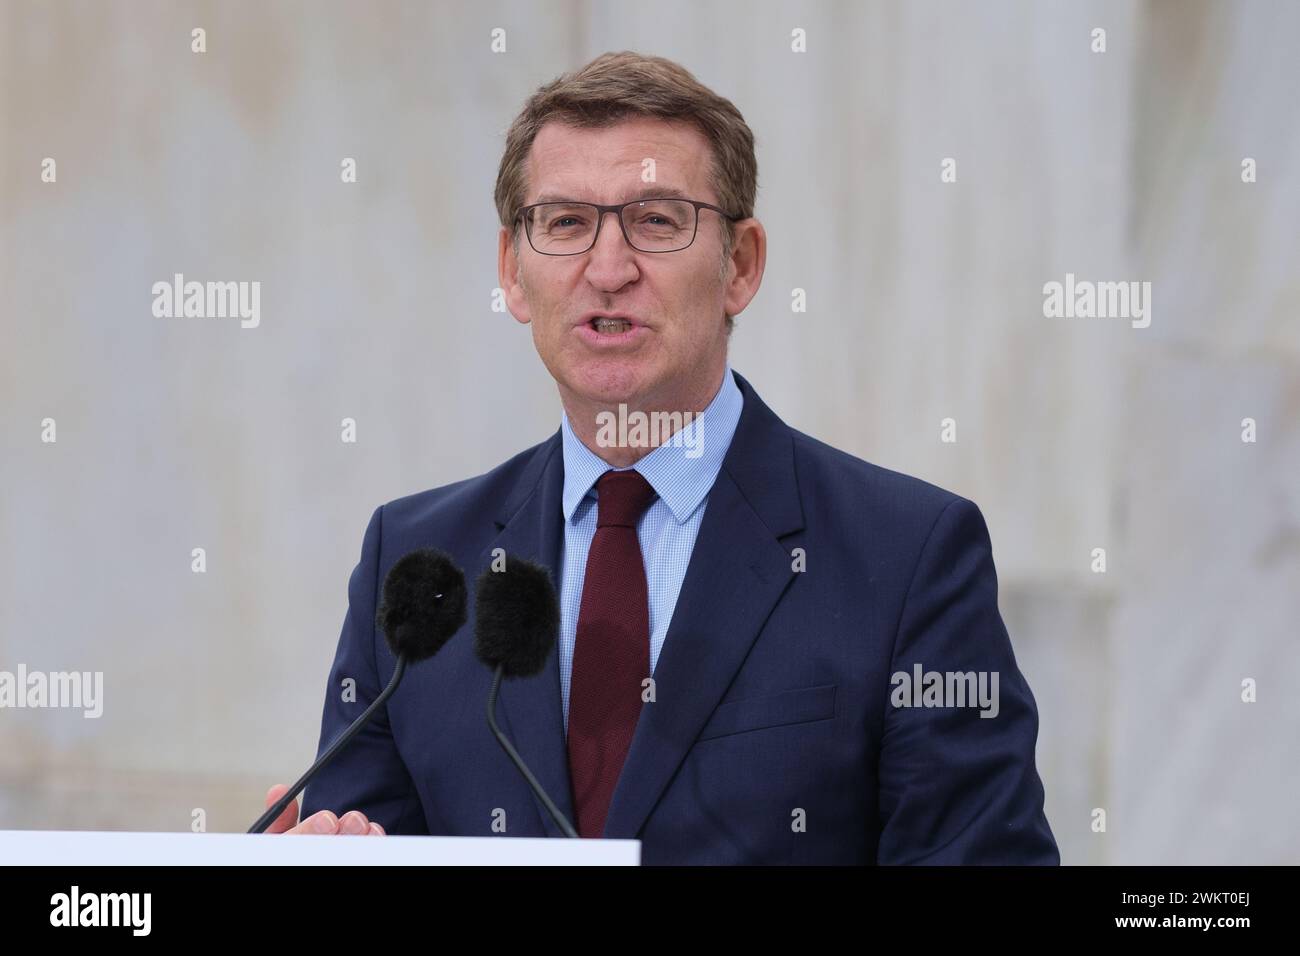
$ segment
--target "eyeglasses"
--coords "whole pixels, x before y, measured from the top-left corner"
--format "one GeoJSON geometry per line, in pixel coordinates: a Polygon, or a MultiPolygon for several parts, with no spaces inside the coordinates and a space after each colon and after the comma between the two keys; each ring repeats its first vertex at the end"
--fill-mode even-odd
{"type": "Polygon", "coordinates": [[[523,218],[530,246],[540,254],[558,256],[583,254],[594,247],[605,215],[612,212],[617,216],[626,241],[635,250],[647,253],[663,253],[679,251],[690,246],[696,238],[700,208],[713,210],[732,223],[745,218],[732,216],[717,206],[699,201],[669,198],[650,198],[609,205],[566,201],[537,203],[523,207],[514,219],[523,218]]]}

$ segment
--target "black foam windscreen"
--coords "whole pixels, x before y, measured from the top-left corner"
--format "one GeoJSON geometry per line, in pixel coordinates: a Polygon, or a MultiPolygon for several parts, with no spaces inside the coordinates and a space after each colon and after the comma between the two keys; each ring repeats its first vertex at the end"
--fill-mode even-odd
{"type": "Polygon", "coordinates": [[[500,664],[506,677],[527,677],[540,673],[558,636],[560,623],[558,599],[548,570],[541,565],[516,557],[507,556],[503,570],[484,569],[476,584],[475,611],[475,652],[482,662],[494,670],[500,664]]]}
{"type": "Polygon", "coordinates": [[[382,600],[376,615],[376,624],[383,631],[389,647],[397,655],[405,655],[409,664],[434,656],[467,620],[467,596],[464,574],[445,553],[432,549],[421,549],[406,554],[395,563],[386,576],[382,591],[382,600]]]}

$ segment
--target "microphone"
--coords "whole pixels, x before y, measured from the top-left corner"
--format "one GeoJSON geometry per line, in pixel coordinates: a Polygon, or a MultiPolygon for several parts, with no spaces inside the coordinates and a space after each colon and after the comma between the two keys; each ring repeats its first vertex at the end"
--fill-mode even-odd
{"type": "Polygon", "coordinates": [[[394,673],[388,684],[360,717],[340,735],[291,788],[253,824],[248,833],[262,833],[296,797],[312,778],[344,748],[393,694],[410,663],[417,663],[436,654],[466,621],[466,592],[464,574],[445,553],[432,549],[421,549],[406,554],[395,563],[386,576],[375,623],[384,633],[388,646],[397,658],[394,673]]]}
{"type": "Polygon", "coordinates": [[[510,556],[503,571],[484,570],[476,583],[475,624],[475,652],[480,661],[495,671],[487,702],[487,720],[492,733],[565,836],[577,839],[578,834],[541,786],[497,724],[495,713],[502,678],[532,677],[540,672],[557,638],[559,627],[558,601],[547,570],[540,565],[510,556]]]}

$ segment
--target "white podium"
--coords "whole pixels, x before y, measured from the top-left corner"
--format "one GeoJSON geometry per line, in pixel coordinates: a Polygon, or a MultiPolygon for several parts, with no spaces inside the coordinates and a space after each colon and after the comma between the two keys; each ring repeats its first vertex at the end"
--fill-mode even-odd
{"type": "Polygon", "coordinates": [[[233,865],[352,866],[365,865],[502,866],[529,865],[636,866],[640,864],[640,840],[485,837],[257,835],[222,833],[91,831],[0,831],[0,859],[6,866],[229,866],[233,865]]]}

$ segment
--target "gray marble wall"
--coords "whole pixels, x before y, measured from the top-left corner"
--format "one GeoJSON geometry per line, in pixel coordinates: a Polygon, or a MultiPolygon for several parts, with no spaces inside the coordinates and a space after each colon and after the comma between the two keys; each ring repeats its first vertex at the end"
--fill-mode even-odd
{"type": "Polygon", "coordinates": [[[1039,764],[1064,861],[1076,863],[1299,862],[1300,412],[1298,6],[1281,2],[496,3],[0,2],[0,669],[104,671],[103,717],[67,710],[0,710],[0,828],[189,829],[195,807],[214,831],[246,828],[270,782],[291,779],[313,756],[323,689],[365,523],[377,503],[485,470],[554,429],[560,406],[526,330],[490,307],[496,276],[493,183],[505,129],[530,90],[606,50],[630,48],[675,58],[740,107],[758,137],[759,214],[770,234],[767,278],[733,336],[732,362],[791,424],[869,460],[937,482],[977,501],[990,524],[1006,621],[1040,707],[1039,764]],[[151,285],[174,275],[262,282],[261,323],[153,317],[151,285]],[[1043,317],[1043,283],[1080,279],[1152,282],[1151,321],[1043,317]],[[340,183],[342,158],[357,159],[358,183],[340,183]],[[358,442],[340,442],[342,418],[357,420],[358,442]],[[806,289],[808,312],[791,313],[792,289],[806,289]],[[939,181],[943,158],[956,159],[957,182],[939,181]],[[191,52],[193,28],[206,29],[207,53],[191,52]],[[1257,442],[1242,443],[1242,418],[1257,421],[1257,442]],[[206,549],[207,572],[191,572],[194,547],[206,549]],[[44,418],[56,420],[57,443],[40,441],[44,418]],[[1257,161],[1257,182],[1242,183],[1243,158],[1257,161]],[[939,440],[946,417],[957,421],[957,442],[939,440]],[[56,159],[57,181],[42,182],[43,158],[56,159]],[[806,30],[807,52],[791,52],[794,29],[806,30]],[[1245,678],[1257,681],[1257,702],[1241,701],[1245,678]],[[1092,52],[1094,28],[1106,29],[1106,52],[1092,52]],[[1106,549],[1106,573],[1093,571],[1093,548],[1106,549]]]}

